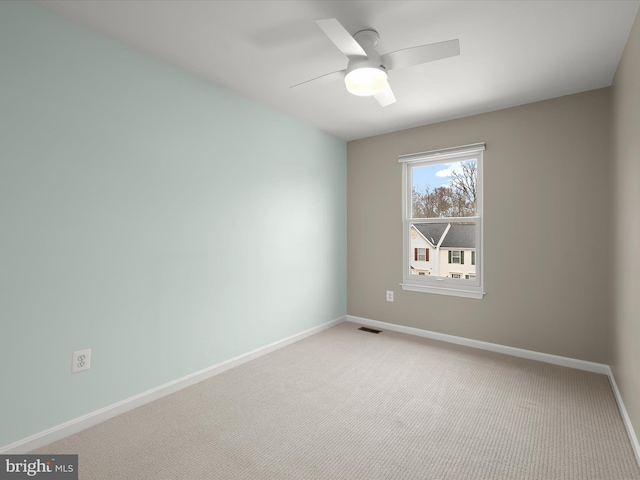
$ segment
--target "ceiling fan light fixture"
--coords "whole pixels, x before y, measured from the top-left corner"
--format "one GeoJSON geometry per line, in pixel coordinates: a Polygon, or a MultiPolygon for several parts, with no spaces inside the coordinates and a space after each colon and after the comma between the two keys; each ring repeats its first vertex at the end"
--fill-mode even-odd
{"type": "Polygon", "coordinates": [[[386,72],[380,68],[370,67],[362,67],[351,70],[347,74],[344,80],[348,91],[352,94],[359,96],[373,96],[380,92],[386,87],[388,76],[386,72]]]}

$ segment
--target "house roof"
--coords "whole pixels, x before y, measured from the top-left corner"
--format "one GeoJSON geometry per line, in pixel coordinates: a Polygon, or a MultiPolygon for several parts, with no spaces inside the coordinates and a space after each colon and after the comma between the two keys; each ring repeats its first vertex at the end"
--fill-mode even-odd
{"type": "MultiPolygon", "coordinates": [[[[462,249],[475,249],[476,245],[475,238],[475,225],[471,224],[460,224],[452,223],[441,244],[441,248],[453,249],[457,248],[462,249]]],[[[448,223],[431,223],[429,224],[414,224],[413,226],[424,236],[435,245],[439,243],[441,238],[445,231],[448,223]]]]}
{"type": "Polygon", "coordinates": [[[426,240],[430,242],[434,247],[437,245],[445,230],[447,225],[446,223],[434,223],[432,224],[413,224],[414,228],[422,234],[426,240]]]}

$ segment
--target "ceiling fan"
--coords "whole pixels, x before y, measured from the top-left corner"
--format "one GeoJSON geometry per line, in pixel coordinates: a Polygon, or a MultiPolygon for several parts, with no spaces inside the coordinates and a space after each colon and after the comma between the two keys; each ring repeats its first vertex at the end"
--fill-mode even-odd
{"type": "Polygon", "coordinates": [[[332,80],[343,77],[347,89],[350,93],[360,96],[372,96],[384,107],[395,102],[396,98],[388,82],[388,76],[387,72],[446,58],[460,54],[459,43],[458,39],[412,47],[380,55],[376,49],[380,38],[378,32],[371,29],[361,30],[352,36],[336,18],[316,20],[317,24],[342,53],[349,59],[346,69],[323,75],[292,86],[292,88],[321,80],[332,80]]]}

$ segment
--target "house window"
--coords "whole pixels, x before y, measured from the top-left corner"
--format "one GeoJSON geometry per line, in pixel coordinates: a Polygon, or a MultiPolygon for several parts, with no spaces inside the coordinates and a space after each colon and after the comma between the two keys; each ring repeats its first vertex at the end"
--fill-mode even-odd
{"type": "Polygon", "coordinates": [[[467,146],[399,156],[403,169],[403,281],[401,285],[404,290],[479,298],[484,295],[482,280],[482,171],[484,144],[476,144],[467,146]],[[414,263],[419,261],[430,261],[430,275],[415,275],[421,267],[414,263]],[[456,265],[455,271],[451,271],[451,265],[456,265]]]}
{"type": "Polygon", "coordinates": [[[417,261],[429,261],[429,249],[427,248],[414,248],[414,259],[417,261]]]}

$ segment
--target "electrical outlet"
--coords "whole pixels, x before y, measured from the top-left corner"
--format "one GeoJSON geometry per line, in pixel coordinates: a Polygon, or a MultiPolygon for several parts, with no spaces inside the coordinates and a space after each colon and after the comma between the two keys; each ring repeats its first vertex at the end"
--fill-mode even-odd
{"type": "Polygon", "coordinates": [[[91,349],[85,349],[83,350],[75,351],[72,355],[72,361],[71,372],[76,373],[90,369],[91,363],[91,349]]]}
{"type": "Polygon", "coordinates": [[[394,292],[392,291],[387,291],[386,294],[386,300],[389,302],[393,302],[394,300],[394,292]]]}

